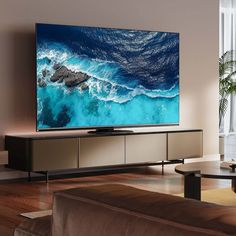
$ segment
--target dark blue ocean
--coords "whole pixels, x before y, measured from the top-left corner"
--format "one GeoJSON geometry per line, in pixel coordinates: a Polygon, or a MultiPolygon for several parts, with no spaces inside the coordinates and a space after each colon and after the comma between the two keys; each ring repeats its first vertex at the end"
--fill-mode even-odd
{"type": "Polygon", "coordinates": [[[179,35],[175,33],[153,32],[85,27],[81,27],[37,24],[37,81],[42,78],[45,82],[46,86],[37,86],[37,129],[87,127],[136,125],[175,124],[179,122],[179,35]],[[50,79],[55,72],[55,64],[62,65],[74,72],[84,72],[90,77],[86,82],[86,89],[82,89],[78,86],[68,88],[63,82],[52,82],[50,79]],[[43,70],[47,72],[43,76],[43,70]]]}

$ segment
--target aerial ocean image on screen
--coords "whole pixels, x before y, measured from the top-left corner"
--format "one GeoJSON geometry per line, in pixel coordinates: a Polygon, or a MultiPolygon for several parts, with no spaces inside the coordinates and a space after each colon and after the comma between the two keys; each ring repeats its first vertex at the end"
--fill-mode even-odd
{"type": "Polygon", "coordinates": [[[37,130],[49,129],[97,127],[147,125],[156,125],[179,124],[179,33],[174,33],[132,30],[126,30],[92,27],[67,26],[44,24],[37,24],[36,28],[37,54],[37,130]]]}

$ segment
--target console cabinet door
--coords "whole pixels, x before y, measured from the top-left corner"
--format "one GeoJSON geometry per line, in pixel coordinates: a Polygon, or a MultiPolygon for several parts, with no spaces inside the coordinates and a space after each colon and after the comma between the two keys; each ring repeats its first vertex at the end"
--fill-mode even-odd
{"type": "Polygon", "coordinates": [[[124,136],[109,136],[111,137],[80,138],[80,146],[79,163],[79,167],[89,167],[104,166],[113,165],[124,164],[124,136]]]}
{"type": "Polygon", "coordinates": [[[203,154],[203,142],[202,138],[203,134],[200,130],[199,132],[189,132],[169,133],[168,136],[168,160],[172,160],[190,158],[201,157],[203,154]]]}
{"type": "Polygon", "coordinates": [[[145,135],[130,135],[126,136],[126,164],[137,163],[155,162],[159,161],[166,160],[166,153],[167,149],[166,138],[166,134],[149,134],[145,135]]]}
{"type": "Polygon", "coordinates": [[[32,143],[32,171],[42,171],[59,170],[64,169],[77,168],[78,166],[78,139],[76,138],[69,138],[67,139],[57,139],[37,140],[33,140],[32,143]]]}

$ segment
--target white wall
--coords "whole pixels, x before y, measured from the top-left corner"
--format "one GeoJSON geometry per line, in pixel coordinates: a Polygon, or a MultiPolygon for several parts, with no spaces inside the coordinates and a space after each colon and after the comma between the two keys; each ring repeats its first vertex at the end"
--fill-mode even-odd
{"type": "MultiPolygon", "coordinates": [[[[34,22],[111,27],[180,32],[180,128],[204,128],[204,154],[218,153],[218,19],[219,5],[218,0],[114,0],[42,0],[38,1],[26,0],[1,0],[0,5],[0,119],[0,136],[10,132],[35,131],[34,68],[34,22]]],[[[3,150],[3,138],[0,138],[0,150],[3,150]]]]}

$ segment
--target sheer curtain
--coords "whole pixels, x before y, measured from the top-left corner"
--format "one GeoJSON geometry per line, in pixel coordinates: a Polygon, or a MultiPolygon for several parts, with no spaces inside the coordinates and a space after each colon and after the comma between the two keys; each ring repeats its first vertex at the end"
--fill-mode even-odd
{"type": "MultiPolygon", "coordinates": [[[[220,56],[225,52],[229,50],[236,50],[236,0],[220,0],[220,48],[219,52],[220,56]]],[[[223,124],[220,131],[226,134],[233,132],[236,132],[236,95],[231,95],[229,98],[229,102],[227,111],[224,118],[223,124]]]]}

